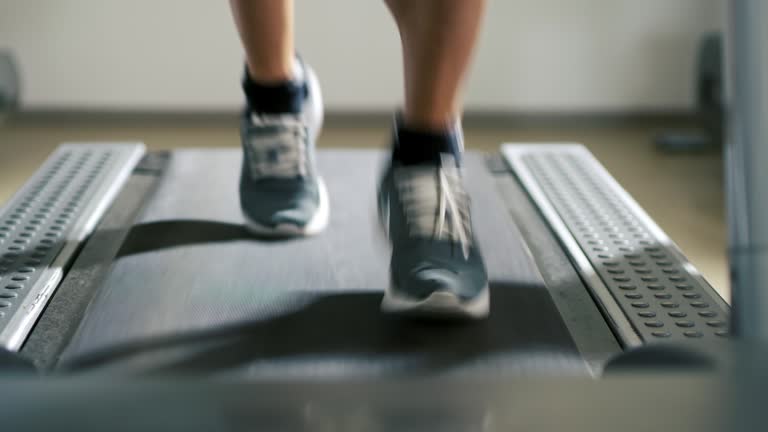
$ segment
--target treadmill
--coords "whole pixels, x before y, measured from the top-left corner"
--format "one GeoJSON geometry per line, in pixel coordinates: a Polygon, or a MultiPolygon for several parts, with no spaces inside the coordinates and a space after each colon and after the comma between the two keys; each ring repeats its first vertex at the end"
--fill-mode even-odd
{"type": "Polygon", "coordinates": [[[584,147],[573,144],[504,144],[499,155],[467,154],[466,178],[473,201],[477,237],[487,257],[492,299],[491,318],[478,323],[449,325],[384,318],[377,308],[388,279],[388,248],[375,219],[375,174],[385,157],[375,150],[318,151],[318,163],[330,193],[333,215],[326,233],[311,238],[275,241],[255,239],[243,229],[236,195],[240,149],[188,150],[145,154],[143,144],[63,144],[8,204],[3,217],[3,328],[0,341],[44,371],[98,369],[127,373],[155,371],[243,374],[247,376],[357,376],[414,373],[478,374],[483,375],[543,373],[599,374],[607,362],[622,350],[660,341],[716,342],[728,335],[729,308],[676,247],[584,147]]]}
{"type": "MultiPolygon", "coordinates": [[[[734,236],[736,315],[668,237],[585,147],[572,143],[504,143],[497,154],[466,154],[465,177],[472,201],[476,234],[486,257],[492,296],[490,318],[480,322],[452,324],[394,318],[378,312],[388,275],[389,248],[375,217],[375,180],[385,155],[373,150],[322,150],[316,156],[331,198],[331,222],[324,233],[316,237],[278,241],[252,238],[243,228],[236,195],[240,150],[204,149],[147,152],[141,143],[64,143],[0,211],[0,422],[18,430],[50,429],[109,430],[421,430],[598,429],[649,430],[674,425],[677,430],[720,430],[725,421],[749,429],[762,413],[750,400],[768,381],[762,366],[767,358],[759,342],[768,332],[758,314],[768,306],[754,282],[765,282],[762,249],[749,246],[763,238],[734,236]]],[[[759,1],[732,1],[732,19],[747,24],[733,32],[741,47],[733,61],[751,65],[764,34],[758,18],[767,6],[759,1]]],[[[729,161],[734,164],[768,156],[759,145],[759,115],[745,115],[737,130],[758,131],[753,135],[737,134],[729,161]]],[[[759,225],[760,208],[736,193],[730,217],[748,220],[738,231],[759,225]]],[[[728,185],[739,188],[762,179],[756,170],[732,169],[728,185]]],[[[736,91],[766,87],[764,75],[736,81],[736,91]]],[[[767,105],[750,99],[749,112],[767,105]]]]}

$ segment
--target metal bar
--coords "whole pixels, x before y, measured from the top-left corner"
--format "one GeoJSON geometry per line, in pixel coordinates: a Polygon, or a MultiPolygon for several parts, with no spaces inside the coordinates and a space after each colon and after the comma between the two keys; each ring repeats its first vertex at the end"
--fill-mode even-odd
{"type": "Polygon", "coordinates": [[[494,170],[499,194],[521,234],[538,268],[550,294],[580,353],[588,364],[594,376],[600,376],[605,365],[610,359],[623,351],[613,331],[604,318],[588,289],[571,263],[566,251],[561,248],[558,239],[552,232],[533,201],[529,199],[526,192],[511,171],[507,163],[498,155],[492,159],[503,166],[498,171],[494,170]]]}
{"type": "Polygon", "coordinates": [[[31,360],[38,370],[45,373],[54,370],[61,354],[75,332],[84,316],[88,306],[112,267],[115,259],[137,216],[148,203],[159,185],[169,158],[167,153],[149,153],[141,160],[91,234],[84,242],[51,300],[26,339],[20,353],[26,359],[31,360]]]}
{"type": "Polygon", "coordinates": [[[728,141],[726,154],[727,198],[729,225],[729,252],[734,311],[733,318],[733,328],[738,337],[751,340],[768,340],[768,3],[764,0],[731,0],[730,4],[728,30],[728,86],[727,91],[728,141]]]}
{"type": "Polygon", "coordinates": [[[598,304],[607,316],[616,317],[610,324],[624,346],[637,346],[641,344],[641,339],[630,323],[624,316],[618,304],[613,298],[600,278],[598,274],[578,245],[565,224],[533,175],[520,158],[522,152],[535,149],[529,146],[510,144],[503,144],[502,153],[534,201],[572,260],[581,277],[599,299],[598,304]]]}
{"type": "Polygon", "coordinates": [[[62,144],[0,212],[0,347],[15,351],[19,349],[62,278],[66,267],[74,256],[80,244],[91,232],[126,180],[144,152],[144,144],[62,144]]]}

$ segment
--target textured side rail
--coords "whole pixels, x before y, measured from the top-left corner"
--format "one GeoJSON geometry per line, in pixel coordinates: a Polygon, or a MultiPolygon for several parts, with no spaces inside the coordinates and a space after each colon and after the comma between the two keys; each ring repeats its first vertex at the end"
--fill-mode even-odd
{"type": "Polygon", "coordinates": [[[145,146],[140,143],[67,143],[60,146],[22,188],[0,211],[0,347],[15,351],[19,349],[62,278],[64,270],[77,251],[79,245],[91,232],[145,152],[145,146]]]}
{"type": "Polygon", "coordinates": [[[625,346],[633,346],[654,341],[718,339],[728,335],[729,307],[703,278],[677,247],[584,146],[574,144],[531,145],[525,144],[506,144],[501,147],[503,155],[555,233],[597,301],[625,346]]]}

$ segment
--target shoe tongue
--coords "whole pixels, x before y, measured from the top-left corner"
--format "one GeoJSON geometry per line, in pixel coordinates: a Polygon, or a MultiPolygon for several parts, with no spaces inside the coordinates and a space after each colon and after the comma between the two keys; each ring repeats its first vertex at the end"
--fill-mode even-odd
{"type": "Polygon", "coordinates": [[[262,126],[273,126],[294,127],[303,126],[300,116],[292,113],[278,114],[269,114],[251,113],[251,121],[253,125],[262,126]]]}

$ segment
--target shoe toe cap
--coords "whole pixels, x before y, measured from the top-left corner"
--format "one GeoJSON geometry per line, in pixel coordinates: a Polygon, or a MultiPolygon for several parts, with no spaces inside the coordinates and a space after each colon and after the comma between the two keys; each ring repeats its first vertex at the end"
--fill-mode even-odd
{"type": "Polygon", "coordinates": [[[441,291],[456,293],[460,292],[461,284],[460,278],[455,273],[445,269],[432,268],[421,269],[411,272],[408,277],[405,284],[410,295],[421,298],[425,298],[436,292],[441,291]]]}
{"type": "Polygon", "coordinates": [[[286,209],[277,211],[270,216],[270,225],[275,226],[293,226],[302,227],[306,225],[309,218],[307,212],[299,208],[294,208],[290,209],[286,209]]]}

